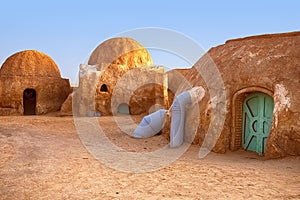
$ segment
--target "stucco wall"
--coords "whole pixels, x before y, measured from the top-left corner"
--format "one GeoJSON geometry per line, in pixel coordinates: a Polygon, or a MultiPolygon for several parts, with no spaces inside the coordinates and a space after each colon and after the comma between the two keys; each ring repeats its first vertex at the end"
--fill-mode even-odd
{"type": "MultiPolygon", "coordinates": [[[[199,123],[198,129],[195,137],[194,142],[201,145],[207,133],[212,117],[212,108],[218,108],[225,102],[226,107],[226,116],[224,125],[220,136],[216,134],[219,138],[213,150],[216,152],[224,152],[230,149],[234,132],[235,114],[233,116],[233,98],[236,93],[247,88],[261,88],[258,90],[266,90],[273,94],[275,106],[274,111],[272,128],[267,143],[266,156],[271,158],[289,155],[300,155],[300,131],[299,120],[300,106],[299,102],[300,96],[299,90],[300,76],[300,32],[291,33],[259,36],[228,41],[223,45],[210,49],[207,54],[203,56],[187,74],[186,78],[192,86],[202,85],[207,89],[206,96],[199,104],[200,113],[200,121],[189,112],[186,123],[186,132],[189,133],[193,131],[188,128],[193,126],[193,124],[199,123]],[[209,77],[208,69],[213,65],[217,67],[224,82],[226,97],[226,102],[219,101],[215,96],[211,96],[210,92],[215,94],[222,93],[223,88],[213,88],[209,82],[216,81],[211,73],[211,78],[204,81],[203,76],[209,77]]],[[[178,93],[187,89],[187,86],[181,86],[177,92],[178,93]]],[[[255,92],[251,90],[247,92],[255,92]]]]}
{"type": "Polygon", "coordinates": [[[23,114],[23,93],[25,89],[34,89],[36,92],[36,114],[43,114],[48,113],[54,111],[58,111],[70,92],[70,84],[68,79],[64,79],[52,77],[51,78],[41,77],[35,77],[29,78],[18,76],[11,77],[0,77],[1,87],[2,93],[0,101],[0,107],[5,108],[10,108],[16,110],[16,113],[23,114]]]}

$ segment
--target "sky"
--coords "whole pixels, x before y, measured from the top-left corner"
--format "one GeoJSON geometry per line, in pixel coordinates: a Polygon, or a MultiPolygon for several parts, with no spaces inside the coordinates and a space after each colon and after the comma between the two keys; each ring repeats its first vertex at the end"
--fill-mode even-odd
{"type": "MultiPolygon", "coordinates": [[[[226,40],[254,35],[296,31],[300,31],[300,0],[287,0],[283,1],[275,0],[209,0],[205,1],[197,0],[165,0],[137,1],[108,0],[102,1],[98,0],[72,1],[54,0],[48,1],[32,0],[22,1],[11,0],[9,1],[1,1],[0,8],[0,66],[4,63],[5,59],[17,52],[30,49],[38,50],[50,56],[57,63],[63,78],[69,78],[72,83],[77,83],[79,65],[86,62],[92,51],[102,42],[123,32],[148,27],[156,27],[175,31],[190,38],[202,47],[205,52],[212,47],[223,44],[226,40]]],[[[189,63],[173,57],[166,52],[149,50],[153,60],[154,64],[161,65],[171,68],[191,67],[189,63]]]]}

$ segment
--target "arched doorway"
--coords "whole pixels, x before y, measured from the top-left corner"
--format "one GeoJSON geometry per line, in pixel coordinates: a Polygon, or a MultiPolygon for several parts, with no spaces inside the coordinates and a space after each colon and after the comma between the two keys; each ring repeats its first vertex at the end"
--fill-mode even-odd
{"type": "Polygon", "coordinates": [[[118,113],[125,114],[129,115],[130,113],[128,104],[124,103],[123,103],[119,105],[118,108],[118,113]]]}
{"type": "Polygon", "coordinates": [[[256,92],[248,95],[243,102],[242,121],[242,145],[243,149],[257,152],[260,156],[265,152],[266,140],[268,137],[270,132],[270,128],[272,123],[272,118],[273,114],[274,104],[273,98],[266,94],[260,92],[256,92]]]}
{"type": "Polygon", "coordinates": [[[34,115],[36,114],[35,110],[36,106],[36,91],[33,89],[25,89],[23,93],[23,101],[24,115],[34,115]]]}
{"type": "Polygon", "coordinates": [[[232,125],[231,123],[230,144],[230,150],[235,151],[240,149],[243,148],[242,142],[243,122],[243,105],[246,98],[250,95],[254,93],[262,93],[269,96],[273,101],[273,92],[265,88],[256,86],[252,86],[254,87],[249,87],[236,91],[234,95],[233,95],[231,107],[232,108],[231,115],[232,113],[231,121],[232,125]]]}

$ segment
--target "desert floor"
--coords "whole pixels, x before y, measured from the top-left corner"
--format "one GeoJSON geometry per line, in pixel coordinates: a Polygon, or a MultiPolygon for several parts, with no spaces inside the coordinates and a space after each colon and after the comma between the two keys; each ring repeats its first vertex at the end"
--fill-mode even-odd
{"type": "MultiPolygon", "coordinates": [[[[94,158],[85,147],[80,139],[72,117],[36,116],[14,116],[12,117],[0,117],[0,199],[300,199],[300,157],[288,157],[283,159],[267,160],[251,152],[241,151],[219,154],[211,153],[201,160],[198,156],[199,146],[192,145],[178,160],[163,168],[149,172],[140,173],[130,172],[125,172],[111,168],[94,158]]],[[[154,151],[169,143],[163,135],[161,135],[146,139],[134,139],[121,131],[115,123],[112,117],[101,117],[97,119],[110,140],[116,145],[129,152],[141,152],[154,151]]],[[[92,130],[87,125],[86,130],[92,130]]],[[[126,127],[126,121],[124,117],[124,124],[126,127]]],[[[122,116],[119,121],[123,122],[122,116]]]]}

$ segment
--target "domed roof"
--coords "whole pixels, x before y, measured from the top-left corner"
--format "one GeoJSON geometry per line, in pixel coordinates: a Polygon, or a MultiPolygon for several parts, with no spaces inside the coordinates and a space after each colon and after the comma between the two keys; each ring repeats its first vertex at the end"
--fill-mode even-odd
{"type": "Polygon", "coordinates": [[[130,38],[112,38],[105,41],[98,46],[92,53],[89,59],[88,63],[89,65],[104,64],[110,64],[127,65],[131,67],[136,67],[149,64],[152,64],[152,60],[150,55],[146,49],[142,45],[136,41],[130,38]]]}
{"type": "Polygon", "coordinates": [[[6,59],[2,66],[0,70],[0,76],[27,76],[50,77],[60,77],[60,73],[58,68],[56,64],[50,57],[43,53],[39,52],[35,50],[26,50],[14,54],[6,59]]]}

